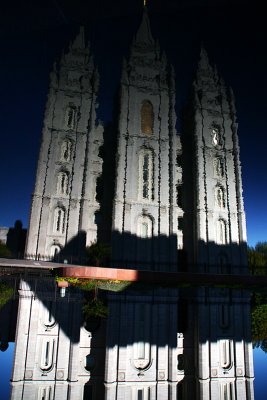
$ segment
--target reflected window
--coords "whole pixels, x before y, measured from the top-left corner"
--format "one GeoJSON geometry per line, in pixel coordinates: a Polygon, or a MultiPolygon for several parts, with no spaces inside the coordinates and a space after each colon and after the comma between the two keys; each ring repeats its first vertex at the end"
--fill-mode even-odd
{"type": "Polygon", "coordinates": [[[143,307],[139,309],[139,319],[138,332],[139,340],[137,344],[137,358],[140,359],[144,359],[145,357],[145,345],[144,341],[145,331],[145,310],[143,307]]]}
{"type": "Polygon", "coordinates": [[[226,339],[222,340],[221,339],[219,343],[220,349],[220,364],[223,369],[229,369],[231,365],[231,346],[230,340],[226,339]]]}
{"type": "Polygon", "coordinates": [[[50,400],[51,398],[51,387],[49,386],[45,387],[40,387],[38,393],[38,400],[50,400]]]}
{"type": "Polygon", "coordinates": [[[220,400],[233,400],[235,399],[234,388],[232,382],[228,382],[230,383],[222,383],[220,387],[220,400]]]}
{"type": "Polygon", "coordinates": [[[150,101],[146,100],[144,100],[141,107],[141,133],[144,134],[148,135],[152,135],[153,131],[154,115],[153,111],[153,107],[150,101]]]}
{"type": "Polygon", "coordinates": [[[228,328],[229,324],[229,305],[227,304],[222,304],[220,305],[219,306],[219,323],[221,328],[224,329],[228,328]]]}
{"type": "Polygon", "coordinates": [[[144,398],[143,393],[144,395],[143,389],[138,389],[137,392],[137,400],[144,400],[144,398]]]}
{"type": "Polygon", "coordinates": [[[41,355],[40,368],[43,370],[47,370],[51,369],[53,365],[54,347],[54,340],[50,339],[44,339],[42,345],[42,351],[41,355]]]}
{"type": "Polygon", "coordinates": [[[54,301],[50,301],[46,300],[44,302],[43,312],[43,316],[42,320],[43,324],[47,329],[51,328],[56,324],[55,317],[56,308],[56,304],[54,301]]]}
{"type": "Polygon", "coordinates": [[[150,322],[149,309],[147,305],[143,304],[137,304],[135,310],[136,310],[135,323],[134,335],[135,339],[133,347],[134,357],[134,366],[139,370],[145,369],[149,365],[150,359],[150,345],[148,339],[149,334],[150,322]]]}

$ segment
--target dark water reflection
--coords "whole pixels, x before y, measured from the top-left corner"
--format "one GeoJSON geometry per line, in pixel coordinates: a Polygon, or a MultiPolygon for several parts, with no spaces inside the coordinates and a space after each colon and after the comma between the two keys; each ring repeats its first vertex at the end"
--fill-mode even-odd
{"type": "MultiPolygon", "coordinates": [[[[95,292],[88,293],[76,288],[67,288],[64,298],[47,270],[47,273],[1,276],[1,282],[14,289],[11,293],[2,289],[2,298],[8,301],[0,308],[1,371],[1,400],[10,398],[15,400],[90,399],[130,399],[135,400],[174,399],[230,399],[254,399],[254,373],[251,328],[251,292],[242,289],[200,287],[196,288],[180,288],[129,286],[126,290],[116,293],[99,290],[96,297],[108,305],[108,319],[92,317],[86,319],[82,312],[83,305],[95,296],[95,292]],[[9,365],[12,361],[13,367],[12,373],[9,365]],[[14,352],[11,346],[15,341],[14,352]]],[[[255,398],[261,400],[258,393],[255,398]]]]}

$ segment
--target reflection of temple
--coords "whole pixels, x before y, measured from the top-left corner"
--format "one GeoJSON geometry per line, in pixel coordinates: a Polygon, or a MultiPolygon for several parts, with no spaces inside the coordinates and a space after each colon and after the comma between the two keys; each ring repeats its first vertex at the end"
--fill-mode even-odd
{"type": "MultiPolygon", "coordinates": [[[[96,240],[112,243],[112,261],[114,265],[172,272],[186,268],[191,271],[242,273],[246,271],[246,238],[236,120],[233,95],[209,63],[206,52],[202,49],[196,78],[191,95],[183,116],[181,137],[176,131],[174,72],[151,35],[148,16],[145,9],[140,27],[134,40],[128,62],[124,61],[120,90],[120,107],[116,137],[108,137],[104,127],[95,125],[98,76],[82,30],[62,59],[59,73],[56,68],[52,72],[26,250],[27,258],[81,257],[85,246],[96,240]]],[[[108,296],[109,314],[107,324],[83,327],[81,321],[82,293],[69,291],[65,298],[59,299],[54,287],[21,282],[14,370],[12,379],[13,399],[108,399],[152,400],[157,399],[252,399],[253,364],[251,353],[248,297],[244,293],[227,290],[199,289],[189,295],[177,289],[145,288],[139,291],[132,289],[108,296]]]]}
{"type": "Polygon", "coordinates": [[[104,320],[94,320],[83,322],[81,308],[83,295],[79,290],[69,289],[65,297],[61,298],[52,279],[33,277],[21,281],[19,292],[19,307],[13,375],[11,380],[12,390],[11,399],[36,399],[41,400],[64,399],[154,399],[249,399],[253,399],[253,370],[252,347],[250,340],[250,307],[248,294],[240,290],[222,289],[181,289],[179,295],[176,289],[143,289],[144,293],[130,291],[109,296],[109,317],[106,325],[104,320]]]}

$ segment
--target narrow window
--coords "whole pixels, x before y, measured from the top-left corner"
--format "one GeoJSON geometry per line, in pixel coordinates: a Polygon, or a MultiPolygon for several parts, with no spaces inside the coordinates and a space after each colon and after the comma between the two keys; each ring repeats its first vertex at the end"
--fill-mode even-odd
{"type": "Polygon", "coordinates": [[[43,370],[49,370],[52,366],[53,365],[54,341],[51,339],[47,339],[43,341],[42,352],[41,357],[40,368],[43,370]]]}
{"type": "Polygon", "coordinates": [[[143,393],[143,389],[138,389],[137,392],[137,400],[144,400],[143,393]]]}
{"type": "Polygon", "coordinates": [[[225,196],[223,188],[219,186],[218,185],[215,189],[215,199],[217,207],[221,209],[225,208],[225,196]]]}
{"type": "Polygon", "coordinates": [[[141,225],[141,237],[143,238],[147,238],[148,236],[148,224],[144,222],[142,222],[141,225]]]}
{"type": "Polygon", "coordinates": [[[50,343],[48,342],[46,342],[45,358],[45,364],[44,364],[46,368],[49,364],[49,355],[50,343]]]}
{"type": "Polygon", "coordinates": [[[58,233],[64,233],[65,229],[65,210],[62,208],[56,208],[55,212],[54,223],[54,231],[58,233]]]}
{"type": "Polygon", "coordinates": [[[61,160],[67,162],[69,162],[71,158],[72,148],[72,142],[70,140],[66,139],[67,140],[64,140],[61,146],[61,160]]]}
{"type": "Polygon", "coordinates": [[[137,346],[137,355],[138,359],[144,359],[145,357],[145,345],[144,341],[145,331],[145,311],[144,307],[140,307],[139,312],[139,321],[138,332],[139,340],[137,346]]]}
{"type": "Polygon", "coordinates": [[[143,150],[140,152],[139,161],[139,192],[141,199],[148,200],[154,200],[154,186],[153,188],[154,180],[153,155],[153,154],[151,150],[143,150]]]}
{"type": "Polygon", "coordinates": [[[226,329],[229,325],[229,305],[227,304],[222,304],[220,305],[219,306],[219,322],[220,326],[222,329],[226,329]]]}
{"type": "Polygon", "coordinates": [[[222,245],[227,243],[227,237],[226,224],[224,220],[218,220],[217,223],[217,244],[222,244],[222,245]]]}
{"type": "Polygon", "coordinates": [[[47,387],[40,387],[39,389],[38,396],[38,400],[50,400],[51,387],[49,386],[47,387]]]}
{"type": "Polygon", "coordinates": [[[60,195],[67,195],[68,193],[69,184],[69,180],[68,173],[66,172],[61,172],[58,174],[57,185],[57,193],[60,195]]]}
{"type": "Polygon", "coordinates": [[[218,157],[214,159],[214,176],[215,176],[219,178],[223,178],[224,176],[224,160],[220,157],[218,157]]]}
{"type": "Polygon", "coordinates": [[[148,154],[144,154],[143,165],[143,197],[144,199],[148,199],[149,197],[149,160],[149,156],[148,154]]]}
{"type": "Polygon", "coordinates": [[[227,369],[230,368],[231,362],[230,345],[230,341],[227,339],[220,341],[220,362],[221,366],[223,369],[227,369]]]}
{"type": "Polygon", "coordinates": [[[154,118],[153,107],[150,101],[146,100],[144,100],[142,104],[141,111],[141,133],[144,134],[148,135],[152,135],[153,131],[153,126],[154,118]]]}
{"type": "Polygon", "coordinates": [[[66,115],[65,117],[66,125],[68,129],[74,129],[76,121],[76,107],[73,105],[69,105],[66,110],[66,115]]]}

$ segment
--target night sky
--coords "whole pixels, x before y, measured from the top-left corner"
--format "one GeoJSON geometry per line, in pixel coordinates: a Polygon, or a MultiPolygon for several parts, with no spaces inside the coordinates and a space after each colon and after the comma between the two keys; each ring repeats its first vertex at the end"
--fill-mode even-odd
{"type": "MultiPolygon", "coordinates": [[[[42,123],[48,88],[49,73],[55,60],[59,60],[62,51],[78,32],[81,24],[85,26],[100,74],[100,88],[98,118],[106,122],[111,121],[113,98],[119,82],[122,57],[128,55],[131,41],[140,23],[143,5],[143,0],[52,1],[12,1],[1,10],[0,23],[0,48],[1,52],[0,71],[0,131],[1,145],[0,149],[1,171],[0,226],[13,226],[15,219],[21,219],[25,228],[28,224],[31,194],[33,190],[42,129],[42,123]]],[[[219,73],[234,90],[238,118],[245,207],[247,219],[248,243],[253,246],[258,241],[267,240],[267,174],[266,129],[267,87],[266,83],[267,63],[266,48],[267,26],[263,10],[252,1],[200,0],[147,0],[153,37],[158,39],[168,58],[175,68],[177,88],[177,130],[180,130],[179,115],[188,93],[197,63],[202,42],[207,50],[211,63],[217,65],[219,73]]]]}

